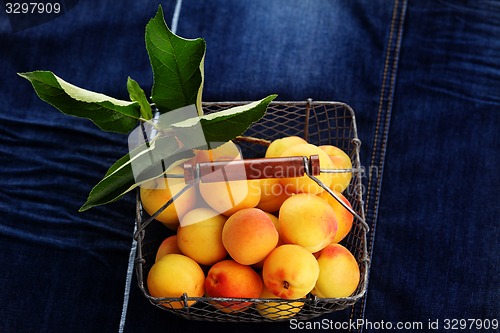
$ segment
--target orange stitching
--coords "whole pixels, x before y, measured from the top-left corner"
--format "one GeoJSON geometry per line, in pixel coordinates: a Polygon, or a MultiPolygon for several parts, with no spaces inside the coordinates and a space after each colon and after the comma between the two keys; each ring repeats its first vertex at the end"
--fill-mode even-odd
{"type": "MultiPolygon", "coordinates": [[[[371,164],[374,164],[375,160],[375,155],[377,150],[378,138],[381,120],[383,106],[385,98],[385,84],[386,82],[390,56],[392,48],[394,29],[395,24],[397,15],[397,10],[400,1],[396,0],[394,4],[390,30],[388,39],[389,39],[384,67],[381,91],[380,96],[378,113],[372,154],[371,159],[371,164]]],[[[382,166],[386,151],[387,135],[390,117],[387,116],[385,120],[383,130],[381,154],[382,154],[379,164],[380,170],[382,170],[382,166]]],[[[399,54],[399,49],[395,49],[395,53],[391,71],[389,90],[391,94],[394,90],[395,76],[396,78],[397,61],[399,54]]],[[[397,31],[397,35],[396,39],[399,45],[401,39],[402,29],[404,20],[400,19],[397,31]]],[[[373,247],[375,224],[376,217],[374,215],[374,224],[373,222],[370,238],[370,248],[373,247]]],[[[366,208],[368,212],[368,204],[371,198],[371,182],[369,180],[368,184],[366,208]]],[[[379,177],[377,181],[375,192],[375,198],[377,198],[380,193],[381,177],[379,177]]],[[[364,313],[364,308],[367,295],[365,294],[361,300],[361,317],[364,313]]],[[[387,99],[387,112],[392,108],[392,100],[387,99]]],[[[355,309],[355,304],[351,308],[350,320],[353,320],[355,309]]],[[[403,3],[401,9],[401,13],[403,14],[407,5],[403,3]]],[[[378,208],[379,202],[375,201],[374,213],[378,208]]]]}
{"type": "MultiPolygon", "coordinates": [[[[380,95],[378,113],[376,124],[372,154],[371,159],[371,164],[375,164],[374,163],[377,147],[378,139],[378,135],[380,127],[381,118],[383,102],[385,93],[385,81],[386,81],[389,64],[389,60],[391,51],[395,20],[397,10],[398,0],[396,0],[394,4],[389,35],[388,38],[388,44],[386,52],[383,74],[381,91],[380,95]]],[[[371,192],[371,181],[368,182],[366,207],[364,208],[368,211],[368,204],[371,198],[370,194],[371,192]]],[[[374,232],[372,227],[371,233],[370,244],[373,240],[373,236],[374,232]]],[[[363,307],[365,297],[363,297],[361,301],[363,307]]],[[[352,310],[351,315],[352,313],[351,320],[354,314],[352,310]]],[[[354,311],[354,305],[353,308],[354,311]]]]}

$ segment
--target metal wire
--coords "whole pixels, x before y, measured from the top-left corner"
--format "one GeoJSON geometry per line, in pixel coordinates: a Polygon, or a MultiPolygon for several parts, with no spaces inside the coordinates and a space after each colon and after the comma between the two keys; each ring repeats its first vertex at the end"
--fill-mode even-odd
{"type": "MultiPolygon", "coordinates": [[[[160,243],[173,232],[154,219],[160,212],[171,204],[180,194],[165,203],[161,209],[151,216],[143,212],[138,194],[136,212],[137,230],[134,235],[138,245],[136,262],[136,272],[138,285],[145,297],[155,306],[189,320],[247,322],[277,321],[262,316],[256,308],[267,307],[267,311],[278,312],[286,320],[289,315],[298,320],[312,319],[324,314],[344,309],[356,303],[366,292],[368,272],[370,264],[367,248],[367,234],[369,229],[365,219],[363,197],[362,170],[359,157],[360,140],[358,139],[354,111],[345,103],[314,101],[310,100],[303,102],[272,102],[263,118],[248,129],[244,136],[252,138],[262,138],[270,141],[286,136],[299,136],[316,145],[334,145],[346,152],[351,159],[353,168],[332,170],[321,168],[321,172],[329,173],[352,172],[351,182],[344,193],[353,207],[347,205],[317,178],[311,175],[308,168],[308,163],[304,162],[307,175],[323,188],[355,216],[351,231],[341,243],[354,255],[359,265],[361,277],[358,287],[351,296],[342,298],[319,298],[312,294],[299,300],[192,297],[186,294],[178,298],[157,298],[150,295],[145,283],[148,272],[155,261],[156,252],[160,243]],[[233,304],[250,305],[243,311],[235,312],[230,309],[233,304]],[[173,309],[172,304],[181,304],[183,308],[173,309]],[[196,301],[194,305],[188,306],[190,301],[196,301]]],[[[248,140],[238,141],[243,154],[247,158],[255,158],[264,156],[267,146],[248,140]]],[[[213,102],[203,104],[205,113],[215,112],[248,102],[213,102]]],[[[182,175],[166,175],[170,177],[179,177],[182,175]]],[[[183,190],[189,188],[189,183],[183,190]]]]}

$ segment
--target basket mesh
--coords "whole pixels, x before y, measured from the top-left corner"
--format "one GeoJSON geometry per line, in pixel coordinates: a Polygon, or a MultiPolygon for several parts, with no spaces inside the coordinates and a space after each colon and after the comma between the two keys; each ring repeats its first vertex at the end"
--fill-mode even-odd
{"type": "MultiPolygon", "coordinates": [[[[138,246],[136,265],[136,271],[139,287],[153,305],[182,317],[192,320],[217,321],[252,322],[274,321],[262,315],[256,310],[266,308],[268,313],[275,313],[284,321],[288,315],[300,320],[311,319],[327,313],[344,309],[352,305],[363,296],[366,291],[369,261],[367,253],[366,236],[368,228],[364,221],[359,154],[359,141],[356,128],[354,113],[350,107],[345,104],[336,102],[306,102],[272,102],[263,118],[248,129],[244,136],[260,138],[271,141],[286,136],[294,135],[303,137],[309,142],[319,145],[334,145],[345,151],[350,157],[353,164],[353,176],[350,184],[344,194],[351,204],[353,209],[363,220],[355,219],[351,231],[341,244],[348,248],[355,257],[360,267],[361,277],[358,287],[352,296],[344,298],[318,298],[311,294],[301,300],[222,298],[204,297],[192,298],[185,295],[180,298],[157,298],[150,295],[145,284],[148,273],[155,260],[156,253],[160,244],[165,238],[174,233],[159,222],[153,221],[145,228],[140,228],[143,221],[150,216],[141,209],[139,194],[137,194],[137,223],[139,231],[136,235],[138,246]],[[231,312],[228,303],[233,306],[238,303],[250,305],[243,311],[231,312]],[[195,304],[188,307],[186,302],[195,300],[195,304]],[[178,309],[173,309],[171,305],[185,305],[178,309]]],[[[238,143],[245,158],[264,157],[267,146],[244,141],[238,143]]],[[[240,102],[212,102],[203,104],[205,114],[244,104],[240,102]]]]}

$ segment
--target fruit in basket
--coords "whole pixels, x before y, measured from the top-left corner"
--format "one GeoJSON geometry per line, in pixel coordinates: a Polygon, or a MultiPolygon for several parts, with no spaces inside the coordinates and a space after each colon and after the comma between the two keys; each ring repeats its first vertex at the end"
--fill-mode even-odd
{"type": "Polygon", "coordinates": [[[284,243],[288,243],[300,245],[308,250],[312,253],[319,251],[332,242],[336,234],[338,226],[333,208],[329,205],[327,201],[316,195],[305,193],[294,195],[287,199],[282,205],[279,211],[280,231],[280,236],[284,243]]]}
{"type": "Polygon", "coordinates": [[[222,231],[227,218],[208,208],[196,208],[185,214],[180,223],[177,233],[177,239],[178,245],[182,253],[193,259],[200,264],[210,266],[223,259],[227,256],[227,252],[222,242],[222,231]]]}
{"type": "Polygon", "coordinates": [[[261,196],[260,200],[256,207],[261,209],[267,212],[273,213],[278,211],[281,205],[291,194],[286,192],[285,187],[283,186],[278,178],[265,178],[260,180],[261,196]]]}
{"type": "MultiPolygon", "coordinates": [[[[181,254],[167,254],[158,260],[151,268],[147,277],[147,285],[150,295],[154,297],[166,297],[179,298],[185,293],[190,297],[202,297],[204,294],[204,285],[205,275],[199,264],[192,259],[181,254]]],[[[186,305],[180,300],[161,304],[166,307],[176,309],[182,308],[186,305]]],[[[188,301],[187,306],[193,305],[196,301],[188,301]]]]}
{"type": "MultiPolygon", "coordinates": [[[[312,155],[319,155],[320,168],[329,169],[333,168],[333,163],[327,153],[315,145],[306,143],[307,144],[298,144],[290,147],[283,151],[281,155],[282,157],[293,156],[304,156],[309,157],[312,155]]],[[[284,186],[287,193],[305,193],[303,192],[318,194],[324,191],[324,189],[306,175],[300,177],[286,178],[280,178],[280,182],[284,186]]],[[[326,186],[328,187],[332,184],[333,177],[333,173],[322,173],[316,177],[326,186]]]]}
{"type": "MultiPolygon", "coordinates": [[[[345,238],[352,228],[353,224],[354,216],[343,206],[331,195],[325,191],[318,196],[326,200],[330,205],[333,208],[338,225],[338,229],[336,234],[332,242],[334,243],[338,243],[345,238]]],[[[348,206],[352,208],[352,206],[346,197],[341,193],[333,190],[334,194],[335,194],[348,206]]]]}
{"type": "Polygon", "coordinates": [[[244,265],[250,265],[255,264],[263,260],[276,246],[278,242],[279,236],[278,232],[270,217],[263,211],[257,208],[246,208],[238,211],[231,215],[227,220],[222,231],[222,241],[231,258],[237,262],[244,265]]]}
{"type": "Polygon", "coordinates": [[[199,150],[194,150],[195,156],[193,163],[212,162],[222,160],[233,160],[242,158],[241,151],[237,145],[233,141],[229,141],[213,149],[199,150]]]}
{"type": "Polygon", "coordinates": [[[262,271],[262,276],[264,284],[274,295],[284,299],[296,299],[308,294],[314,287],[319,275],[319,266],[317,260],[311,252],[301,246],[293,244],[285,244],[275,248],[265,259],[262,271]]]}
{"type": "Polygon", "coordinates": [[[315,286],[313,293],[319,297],[324,298],[334,298],[349,297],[356,289],[360,280],[360,270],[355,258],[349,250],[340,244],[330,244],[321,251],[317,260],[319,265],[320,273],[315,286]]]}
{"type": "Polygon", "coordinates": [[[279,229],[280,231],[279,222],[279,218],[271,213],[264,211],[269,218],[270,218],[274,225],[279,235],[279,229]]]}
{"type": "Polygon", "coordinates": [[[178,246],[177,239],[177,235],[172,235],[164,239],[158,248],[155,260],[155,262],[159,260],[162,257],[167,254],[182,254],[182,252],[178,246]]]}
{"type": "MultiPolygon", "coordinates": [[[[281,302],[277,301],[275,302],[269,301],[271,302],[260,302],[255,304],[255,307],[261,316],[274,320],[285,319],[291,318],[296,315],[302,308],[305,303],[300,301],[294,302],[289,301],[281,302]]],[[[260,298],[267,299],[281,299],[275,295],[271,292],[264,286],[260,296],[260,298]]]]}
{"type": "MultiPolygon", "coordinates": [[[[335,146],[331,145],[320,145],[319,148],[326,152],[330,158],[333,164],[333,169],[352,169],[352,164],[351,160],[347,154],[341,149],[335,146]]],[[[332,173],[332,182],[330,188],[339,192],[343,192],[348,186],[352,178],[352,172],[343,172],[341,173],[332,173]]]]}
{"type": "MultiPolygon", "coordinates": [[[[208,297],[246,298],[258,298],[262,290],[263,284],[259,275],[249,266],[240,264],[233,260],[223,260],[213,265],[208,272],[205,282],[205,290],[208,297]]],[[[228,313],[238,312],[243,311],[252,305],[252,302],[238,301],[217,301],[215,300],[210,303],[222,311],[228,313]]]]}
{"type": "MultiPolygon", "coordinates": [[[[146,183],[140,187],[140,196],[143,208],[150,215],[152,215],[172,198],[172,196],[177,194],[186,186],[184,178],[171,178],[159,177],[146,183]]],[[[191,187],[174,200],[172,204],[162,211],[155,219],[159,221],[172,230],[176,230],[179,224],[179,220],[184,214],[195,206],[196,200],[196,191],[194,187],[191,187]]],[[[168,173],[173,174],[184,174],[182,166],[176,166],[168,173]]]]}
{"type": "Polygon", "coordinates": [[[287,136],[289,137],[285,137],[278,139],[273,140],[268,147],[266,151],[265,156],[266,158],[273,157],[280,157],[283,151],[290,147],[299,144],[303,144],[308,142],[304,139],[300,137],[296,136],[287,136]]]}
{"type": "MultiPolygon", "coordinates": [[[[266,212],[264,213],[270,218],[274,225],[278,233],[278,242],[276,246],[284,245],[283,244],[283,242],[279,236],[279,218],[274,215],[270,213],[266,212]]],[[[252,265],[252,267],[258,270],[260,270],[262,269],[265,258],[264,259],[255,264],[252,265]]]]}
{"type": "Polygon", "coordinates": [[[256,206],[260,200],[260,187],[259,180],[229,180],[224,182],[200,182],[199,187],[200,193],[205,202],[213,209],[222,214],[229,216],[240,209],[247,208],[251,208],[256,206]]]}
{"type": "Polygon", "coordinates": [[[219,213],[228,216],[241,209],[254,207],[259,203],[261,194],[259,180],[233,180],[214,182],[199,182],[199,190],[202,197],[207,204],[213,209],[219,213]]]}
{"type": "MultiPolygon", "coordinates": [[[[219,173],[226,181],[206,182],[202,180],[199,184],[199,191],[204,201],[213,209],[219,213],[229,216],[233,213],[243,208],[255,207],[260,200],[260,184],[258,180],[247,180],[236,177],[231,180],[231,173],[224,173],[224,169],[213,171],[219,173]]],[[[242,160],[241,152],[237,145],[230,141],[214,149],[196,151],[195,163],[225,161],[242,160]]],[[[240,171],[245,172],[243,166],[240,171]]]]}

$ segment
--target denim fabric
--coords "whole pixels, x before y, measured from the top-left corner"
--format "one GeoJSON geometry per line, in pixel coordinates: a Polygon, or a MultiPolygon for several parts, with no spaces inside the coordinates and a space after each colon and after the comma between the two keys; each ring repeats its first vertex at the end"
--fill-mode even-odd
{"type": "MultiPolygon", "coordinates": [[[[499,262],[497,250],[499,205],[496,201],[499,159],[500,51],[500,1],[309,0],[203,1],[162,1],[168,25],[173,21],[180,36],[206,38],[204,101],[255,100],[277,92],[280,100],[335,100],[345,102],[355,110],[361,144],[361,161],[366,170],[364,195],[372,260],[367,296],[350,309],[319,318],[343,322],[362,318],[371,323],[422,322],[426,332],[428,323],[438,321],[442,332],[446,319],[499,319],[499,262]]],[[[15,30],[4,11],[0,11],[0,125],[0,265],[1,332],[116,332],[124,318],[124,332],[146,332],[163,330],[245,332],[265,331],[284,332],[292,330],[288,322],[256,325],[189,322],[152,306],[141,294],[133,275],[126,316],[121,315],[134,222],[134,199],[131,194],[116,203],[81,213],[76,212],[112,162],[127,152],[126,136],[101,132],[91,122],[66,116],[39,100],[29,83],[14,73],[39,69],[51,70],[73,84],[126,100],[126,76],[134,78],[148,92],[153,78],[144,44],[144,27],[159,5],[150,1],[92,1],[71,1],[68,11],[51,21],[15,30]]],[[[383,330],[365,325],[356,331],[374,332],[383,330]]]]}

